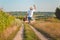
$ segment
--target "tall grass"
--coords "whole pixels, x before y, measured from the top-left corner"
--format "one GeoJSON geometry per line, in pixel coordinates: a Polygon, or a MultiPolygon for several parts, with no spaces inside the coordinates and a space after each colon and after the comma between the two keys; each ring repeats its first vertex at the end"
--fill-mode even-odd
{"type": "Polygon", "coordinates": [[[47,36],[50,36],[56,40],[60,40],[60,20],[52,18],[53,19],[49,19],[49,21],[45,20],[47,21],[40,21],[42,20],[38,21],[37,21],[33,24],[32,25],[37,29],[40,31],[43,31],[43,33],[48,33],[44,35],[50,34],[47,36]]]}
{"type": "Polygon", "coordinates": [[[0,14],[0,33],[5,29],[12,23],[10,22],[13,22],[15,18],[13,16],[9,15],[3,11],[1,9],[0,14]]]}

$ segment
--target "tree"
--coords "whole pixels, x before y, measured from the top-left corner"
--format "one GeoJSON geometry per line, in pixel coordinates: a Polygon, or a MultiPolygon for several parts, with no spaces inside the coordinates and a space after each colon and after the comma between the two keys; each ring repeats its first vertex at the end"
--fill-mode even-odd
{"type": "Polygon", "coordinates": [[[56,10],[55,14],[58,19],[60,19],[60,9],[58,8],[56,8],[56,10]]]}

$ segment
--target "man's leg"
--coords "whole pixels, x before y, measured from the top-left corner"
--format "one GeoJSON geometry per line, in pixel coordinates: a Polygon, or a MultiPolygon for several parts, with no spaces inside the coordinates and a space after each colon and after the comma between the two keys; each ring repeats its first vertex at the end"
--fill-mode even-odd
{"type": "Polygon", "coordinates": [[[28,23],[30,23],[31,17],[28,17],[28,23]]]}

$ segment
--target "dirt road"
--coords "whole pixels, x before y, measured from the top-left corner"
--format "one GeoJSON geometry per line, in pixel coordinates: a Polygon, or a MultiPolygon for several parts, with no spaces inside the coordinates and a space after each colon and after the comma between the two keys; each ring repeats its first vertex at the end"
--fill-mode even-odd
{"type": "MultiPolygon", "coordinates": [[[[24,25],[22,23],[22,26],[18,32],[13,40],[23,40],[23,35],[24,29],[24,25]]],[[[33,27],[30,25],[30,26],[33,30],[40,40],[49,40],[49,38],[47,38],[42,34],[33,27]]]]}
{"type": "Polygon", "coordinates": [[[47,38],[42,34],[33,27],[30,25],[30,26],[38,37],[40,38],[38,39],[45,40],[50,40],[47,38]]]}
{"type": "Polygon", "coordinates": [[[24,28],[22,23],[22,27],[20,27],[20,29],[13,40],[23,40],[23,32],[24,28]]]}

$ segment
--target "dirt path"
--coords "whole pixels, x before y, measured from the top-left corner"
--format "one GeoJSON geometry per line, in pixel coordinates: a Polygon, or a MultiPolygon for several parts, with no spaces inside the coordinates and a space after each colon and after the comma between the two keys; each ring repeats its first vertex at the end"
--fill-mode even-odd
{"type": "Polygon", "coordinates": [[[38,39],[45,40],[50,40],[47,38],[42,34],[33,27],[30,25],[30,26],[38,37],[40,38],[38,39]]]}
{"type": "MultiPolygon", "coordinates": [[[[18,32],[13,40],[23,40],[23,35],[24,25],[22,23],[22,26],[18,32]]],[[[42,34],[33,27],[30,25],[30,26],[33,30],[40,40],[50,40],[47,38],[42,34]]]]}
{"type": "Polygon", "coordinates": [[[23,40],[23,32],[24,28],[22,23],[22,27],[20,27],[20,29],[13,40],[23,40]]]}

